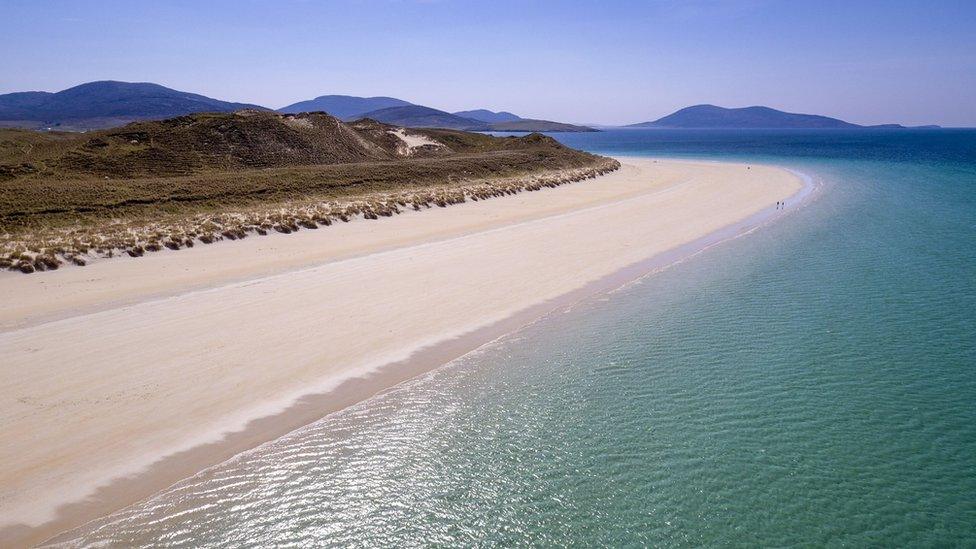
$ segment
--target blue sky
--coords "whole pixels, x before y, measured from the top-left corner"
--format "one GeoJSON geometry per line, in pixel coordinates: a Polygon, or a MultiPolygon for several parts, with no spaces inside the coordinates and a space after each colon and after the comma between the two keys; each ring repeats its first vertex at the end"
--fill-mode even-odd
{"type": "Polygon", "coordinates": [[[29,90],[55,91],[91,80],[149,81],[222,99],[257,103],[274,108],[322,94],[388,95],[447,110],[474,108],[506,109],[527,116],[577,122],[617,124],[651,120],[690,104],[711,103],[726,106],[766,105],[790,111],[824,114],[858,122],[976,126],[976,1],[775,1],[771,0],[549,1],[380,0],[182,1],[54,1],[0,0],[0,93],[29,90]]]}

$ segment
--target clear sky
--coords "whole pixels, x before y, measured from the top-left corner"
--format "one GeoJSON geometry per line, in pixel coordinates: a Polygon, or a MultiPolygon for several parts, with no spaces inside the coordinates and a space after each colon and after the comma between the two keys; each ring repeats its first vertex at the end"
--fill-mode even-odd
{"type": "Polygon", "coordinates": [[[976,126],[976,0],[953,1],[765,0],[555,1],[373,0],[83,1],[0,0],[0,93],[30,90],[54,91],[92,80],[148,81],[225,100],[252,102],[275,108],[323,94],[388,95],[450,111],[472,108],[504,109],[526,116],[573,122],[617,124],[652,120],[690,104],[709,103],[727,106],[765,105],[791,111],[830,115],[855,122],[976,126]]]}

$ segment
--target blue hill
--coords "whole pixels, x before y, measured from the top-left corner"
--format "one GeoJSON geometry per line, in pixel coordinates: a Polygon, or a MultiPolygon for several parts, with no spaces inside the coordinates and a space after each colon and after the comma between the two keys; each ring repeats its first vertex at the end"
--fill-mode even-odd
{"type": "Polygon", "coordinates": [[[0,121],[25,121],[27,126],[36,125],[68,125],[80,130],[118,125],[137,120],[147,120],[168,118],[202,112],[229,112],[244,109],[265,109],[257,105],[227,102],[192,93],[175,90],[154,83],[135,83],[112,81],[98,81],[79,85],[56,93],[44,92],[23,92],[0,95],[0,121]]]}
{"type": "Polygon", "coordinates": [[[311,100],[303,101],[278,109],[279,112],[286,113],[311,112],[322,111],[341,119],[357,118],[368,112],[394,107],[412,106],[412,103],[392,97],[361,97],[342,95],[324,95],[311,100]]]}
{"type": "Polygon", "coordinates": [[[459,111],[452,114],[460,117],[467,118],[489,123],[511,122],[521,120],[522,118],[512,113],[504,111],[495,112],[485,109],[474,109],[476,110],[459,111]]]}

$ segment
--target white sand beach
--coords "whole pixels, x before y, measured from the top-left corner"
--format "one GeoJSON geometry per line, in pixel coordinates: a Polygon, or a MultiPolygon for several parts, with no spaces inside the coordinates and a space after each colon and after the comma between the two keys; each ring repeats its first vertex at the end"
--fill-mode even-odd
{"type": "MultiPolygon", "coordinates": [[[[87,517],[81,512],[65,515],[61,506],[87,498],[122,477],[142,474],[164,457],[216,440],[254,420],[283,412],[302,395],[332,391],[344,381],[410,357],[418,350],[460,337],[576,291],[635,264],[687,244],[766,210],[772,215],[775,202],[793,197],[804,185],[799,176],[773,166],[622,158],[622,169],[596,179],[518,195],[284,235],[260,237],[28,275],[5,273],[0,279],[0,424],[0,529],[11,543],[34,543],[87,517]]],[[[142,489],[163,487],[185,476],[186,469],[167,468],[142,489]]],[[[98,508],[105,512],[147,495],[131,490],[98,508]]],[[[281,436],[270,421],[250,438],[251,444],[281,436]]],[[[384,390],[384,380],[377,379],[371,392],[384,390]]],[[[209,465],[198,457],[193,468],[209,465]]]]}

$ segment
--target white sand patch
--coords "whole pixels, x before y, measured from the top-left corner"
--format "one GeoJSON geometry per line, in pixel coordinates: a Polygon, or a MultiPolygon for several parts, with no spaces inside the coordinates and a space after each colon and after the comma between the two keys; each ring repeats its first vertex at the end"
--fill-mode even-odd
{"type": "Polygon", "coordinates": [[[437,147],[443,147],[444,145],[423,135],[415,134],[408,134],[404,128],[399,128],[389,132],[396,136],[405,145],[400,150],[402,155],[410,155],[417,148],[429,145],[437,147]]]}

